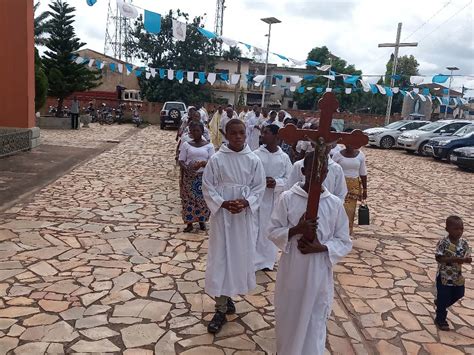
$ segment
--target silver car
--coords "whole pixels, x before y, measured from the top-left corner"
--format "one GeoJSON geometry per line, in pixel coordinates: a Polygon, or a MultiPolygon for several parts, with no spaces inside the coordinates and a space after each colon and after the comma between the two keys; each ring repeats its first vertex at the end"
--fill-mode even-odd
{"type": "Polygon", "coordinates": [[[419,128],[430,123],[430,121],[410,120],[403,120],[394,122],[384,127],[369,128],[363,131],[368,135],[369,141],[369,145],[384,148],[386,149],[391,148],[396,145],[398,137],[405,131],[414,130],[419,128]]]}
{"type": "Polygon", "coordinates": [[[425,144],[432,138],[436,137],[453,135],[457,130],[468,124],[472,123],[472,121],[462,120],[438,120],[440,121],[433,122],[418,129],[406,132],[400,135],[397,141],[398,146],[404,149],[409,153],[417,152],[421,155],[425,155],[424,148],[425,144]]]}

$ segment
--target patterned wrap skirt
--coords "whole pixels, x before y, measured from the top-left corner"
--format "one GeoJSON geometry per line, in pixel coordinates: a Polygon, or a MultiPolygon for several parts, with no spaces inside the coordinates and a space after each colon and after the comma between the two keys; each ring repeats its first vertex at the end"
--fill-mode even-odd
{"type": "Polygon", "coordinates": [[[184,223],[207,222],[210,216],[210,212],[207,206],[202,193],[202,173],[190,173],[185,170],[181,169],[180,188],[180,195],[182,203],[182,216],[184,223]]]}
{"type": "Polygon", "coordinates": [[[349,220],[349,224],[350,234],[352,234],[356,210],[357,208],[357,201],[362,199],[362,193],[361,182],[360,178],[352,178],[346,177],[346,181],[348,192],[345,199],[344,206],[349,220]]]}

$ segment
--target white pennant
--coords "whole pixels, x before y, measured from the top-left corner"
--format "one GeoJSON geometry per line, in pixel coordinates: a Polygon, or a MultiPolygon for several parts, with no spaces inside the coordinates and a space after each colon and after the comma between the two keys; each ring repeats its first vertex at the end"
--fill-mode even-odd
{"type": "Polygon", "coordinates": [[[431,103],[432,103],[432,99],[431,95],[428,95],[426,96],[431,103]]]}
{"type": "Polygon", "coordinates": [[[419,93],[419,88],[413,88],[413,92],[417,94],[419,93]]]}
{"type": "Polygon", "coordinates": [[[130,19],[138,17],[138,12],[136,8],[133,5],[126,3],[122,0],[117,0],[117,6],[122,16],[130,19]]]}
{"type": "Polygon", "coordinates": [[[427,101],[426,100],[426,97],[424,95],[418,94],[418,95],[423,102],[427,101]]]}
{"type": "Polygon", "coordinates": [[[335,80],[335,76],[333,75],[321,75],[324,77],[331,80],[332,81],[334,81],[335,80]]]}
{"type": "Polygon", "coordinates": [[[351,94],[352,90],[352,88],[345,88],[345,93],[347,94],[351,94]]]}
{"type": "Polygon", "coordinates": [[[290,79],[292,83],[297,84],[301,82],[303,78],[299,76],[290,76],[290,79]]]}
{"type": "Polygon", "coordinates": [[[207,77],[207,81],[212,85],[215,83],[216,79],[216,73],[209,73],[207,77]]]}
{"type": "Polygon", "coordinates": [[[78,64],[82,64],[84,60],[85,59],[79,56],[75,59],[75,63],[78,64]]]}
{"type": "Polygon", "coordinates": [[[436,96],[436,98],[439,102],[439,104],[442,104],[442,101],[440,97],[436,96]]]}
{"type": "Polygon", "coordinates": [[[178,81],[181,85],[183,83],[184,79],[185,78],[182,78],[178,81]]]}
{"type": "Polygon", "coordinates": [[[91,67],[92,67],[95,61],[95,59],[90,59],[89,62],[88,66],[91,67]]]}
{"type": "Polygon", "coordinates": [[[314,89],[314,87],[307,87],[306,90],[309,91],[310,91],[314,89]]]}
{"type": "Polygon", "coordinates": [[[394,87],[393,86],[392,91],[394,94],[399,93],[400,89],[399,91],[399,87],[394,87]]]}
{"type": "Polygon", "coordinates": [[[381,94],[386,95],[386,91],[384,87],[378,84],[376,84],[376,86],[381,94]]]}
{"type": "Polygon", "coordinates": [[[412,99],[414,99],[411,92],[407,92],[407,95],[412,99]]]}
{"type": "Polygon", "coordinates": [[[296,88],[296,86],[290,86],[290,92],[295,92],[296,88]]]}
{"type": "Polygon", "coordinates": [[[240,74],[232,74],[231,77],[230,84],[235,85],[237,85],[239,83],[240,79],[240,74]]]}
{"type": "Polygon", "coordinates": [[[123,64],[119,63],[118,62],[117,66],[119,73],[123,73],[123,64]]]}
{"type": "Polygon", "coordinates": [[[307,64],[306,63],[306,61],[304,60],[298,60],[291,58],[288,59],[295,65],[300,66],[307,64]]]}
{"type": "Polygon", "coordinates": [[[223,43],[231,47],[234,47],[238,45],[238,41],[233,40],[229,38],[222,36],[218,37],[223,41],[223,43]]]}
{"type": "Polygon", "coordinates": [[[359,79],[360,82],[363,88],[364,92],[369,92],[371,89],[369,84],[365,81],[361,79],[359,79]]]}
{"type": "Polygon", "coordinates": [[[186,37],[187,26],[186,24],[179,21],[173,19],[172,21],[173,35],[174,38],[179,41],[185,41],[186,37]]]}
{"type": "Polygon", "coordinates": [[[316,68],[319,70],[322,71],[328,71],[331,67],[331,65],[323,65],[316,68]]]}
{"type": "Polygon", "coordinates": [[[265,53],[267,52],[262,49],[257,47],[253,47],[253,51],[254,55],[259,56],[263,56],[264,52],[265,53]]]}
{"type": "Polygon", "coordinates": [[[424,77],[420,76],[411,76],[410,78],[410,82],[412,85],[416,85],[420,84],[424,81],[424,77]]]}
{"type": "Polygon", "coordinates": [[[254,81],[257,83],[260,83],[264,81],[265,79],[265,75],[258,75],[254,77],[253,80],[254,81]]]}
{"type": "Polygon", "coordinates": [[[192,71],[188,71],[187,74],[187,81],[189,82],[193,82],[194,80],[194,72],[192,71]]]}
{"type": "Polygon", "coordinates": [[[167,73],[167,77],[169,80],[173,80],[174,78],[174,70],[170,69],[168,69],[167,73]]]}
{"type": "Polygon", "coordinates": [[[197,77],[194,81],[195,85],[198,85],[200,83],[200,79],[198,78],[197,77]]]}
{"type": "Polygon", "coordinates": [[[154,68],[150,68],[151,74],[151,75],[154,79],[156,75],[156,69],[154,68]]]}
{"type": "Polygon", "coordinates": [[[332,92],[332,88],[328,87],[327,89],[326,87],[326,92],[332,92]]]}
{"type": "Polygon", "coordinates": [[[145,74],[146,79],[150,79],[151,75],[151,73],[150,72],[146,72],[146,76],[145,74]]]}

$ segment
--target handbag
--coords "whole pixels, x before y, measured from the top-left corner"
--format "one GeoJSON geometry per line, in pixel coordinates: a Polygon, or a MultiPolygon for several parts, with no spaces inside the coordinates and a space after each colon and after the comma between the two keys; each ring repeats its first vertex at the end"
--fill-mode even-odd
{"type": "Polygon", "coordinates": [[[363,203],[359,206],[358,211],[358,225],[370,225],[370,213],[369,208],[366,202],[364,201],[361,202],[363,203]]]}

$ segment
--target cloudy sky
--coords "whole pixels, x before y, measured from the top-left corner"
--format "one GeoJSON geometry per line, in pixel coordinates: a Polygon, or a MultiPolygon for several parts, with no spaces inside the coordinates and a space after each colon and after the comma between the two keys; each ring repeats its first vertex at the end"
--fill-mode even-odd
{"type": "MultiPolygon", "coordinates": [[[[396,2],[384,0],[226,0],[226,8],[224,16],[224,36],[262,48],[266,48],[266,33],[269,26],[259,20],[264,17],[275,16],[283,22],[273,26],[270,50],[296,59],[306,59],[307,53],[314,47],[326,45],[332,53],[353,64],[365,74],[380,74],[385,72],[385,66],[392,49],[376,47],[378,43],[395,41],[397,22],[403,22],[401,41],[419,42],[418,48],[409,47],[400,49],[400,55],[414,54],[420,64],[420,74],[428,75],[446,72],[445,66],[456,66],[460,68],[459,74],[472,75],[472,80],[462,80],[465,86],[474,87],[474,7],[473,0],[400,0],[396,2]]],[[[108,0],[100,0],[92,7],[86,6],[86,0],[68,0],[77,9],[76,32],[89,48],[103,52],[108,0]]],[[[205,14],[205,27],[213,32],[216,0],[134,0],[133,3],[140,7],[163,14],[170,9],[180,9],[194,16],[205,14]]],[[[44,11],[52,0],[42,0],[40,9],[44,11]]],[[[456,80],[453,86],[460,86],[462,81],[456,80]]],[[[276,58],[271,58],[272,62],[283,64],[276,58]]]]}

